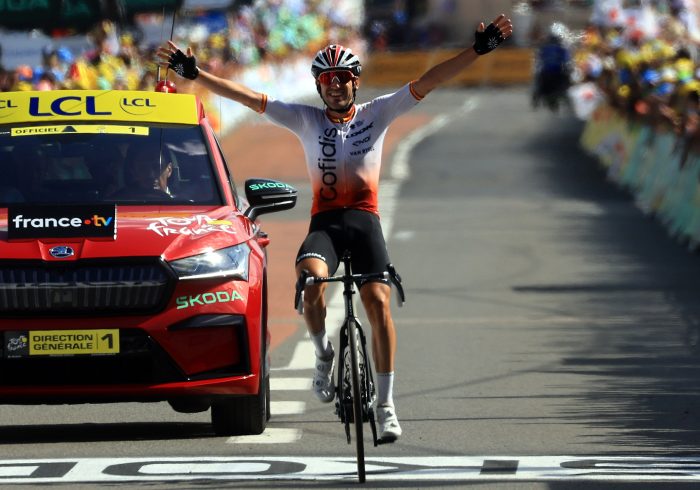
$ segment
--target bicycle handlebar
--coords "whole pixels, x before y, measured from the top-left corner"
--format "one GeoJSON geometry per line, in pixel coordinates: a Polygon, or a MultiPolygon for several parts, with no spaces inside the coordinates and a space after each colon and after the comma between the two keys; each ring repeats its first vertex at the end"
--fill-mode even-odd
{"type": "Polygon", "coordinates": [[[334,282],[353,283],[357,281],[379,279],[388,280],[394,285],[397,295],[397,301],[400,308],[405,302],[405,294],[401,282],[401,278],[392,264],[387,264],[387,270],[380,273],[358,274],[345,274],[336,276],[324,277],[311,276],[307,270],[303,270],[296,283],[295,300],[295,308],[301,315],[303,312],[303,306],[302,295],[304,287],[321,283],[334,282]]]}

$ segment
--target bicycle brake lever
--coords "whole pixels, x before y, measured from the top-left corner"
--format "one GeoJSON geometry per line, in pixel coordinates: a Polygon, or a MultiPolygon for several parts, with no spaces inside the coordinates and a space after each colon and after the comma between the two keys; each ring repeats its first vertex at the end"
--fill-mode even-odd
{"type": "Polygon", "coordinates": [[[303,291],[306,284],[306,281],[309,274],[307,270],[302,270],[302,272],[296,283],[295,291],[295,295],[294,306],[299,314],[303,314],[303,291]]]}
{"type": "Polygon", "coordinates": [[[405,294],[401,282],[401,278],[392,263],[387,264],[387,268],[391,281],[395,287],[397,295],[397,299],[399,307],[402,307],[405,302],[405,294]]]}
{"type": "Polygon", "coordinates": [[[391,277],[396,279],[400,285],[402,281],[401,277],[398,273],[393,265],[394,264],[389,263],[388,265],[387,263],[387,269],[391,277]]]}

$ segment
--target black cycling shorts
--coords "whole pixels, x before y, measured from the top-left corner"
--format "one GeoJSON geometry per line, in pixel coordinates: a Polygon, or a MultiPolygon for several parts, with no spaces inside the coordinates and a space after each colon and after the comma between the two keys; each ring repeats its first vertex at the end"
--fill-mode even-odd
{"type": "MultiPolygon", "coordinates": [[[[387,270],[387,266],[390,262],[379,218],[376,214],[367,211],[352,209],[340,209],[316,213],[311,219],[308,234],[301,246],[297,255],[296,264],[307,258],[317,258],[322,260],[327,264],[330,276],[335,273],[345,250],[350,250],[353,273],[363,274],[368,273],[379,273],[387,270]]],[[[378,282],[389,282],[378,278],[378,282]]]]}

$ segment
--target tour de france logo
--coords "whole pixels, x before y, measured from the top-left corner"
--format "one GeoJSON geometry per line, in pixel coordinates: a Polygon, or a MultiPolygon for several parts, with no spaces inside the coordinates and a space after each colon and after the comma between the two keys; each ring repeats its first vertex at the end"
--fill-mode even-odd
{"type": "Polygon", "coordinates": [[[7,357],[20,357],[28,351],[29,341],[28,336],[24,333],[18,333],[14,334],[9,331],[6,337],[7,341],[6,345],[7,357]]]}

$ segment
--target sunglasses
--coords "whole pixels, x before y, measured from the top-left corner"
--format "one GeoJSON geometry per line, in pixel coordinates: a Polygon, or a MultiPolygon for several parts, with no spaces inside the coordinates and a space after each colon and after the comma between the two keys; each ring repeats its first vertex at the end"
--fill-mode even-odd
{"type": "Polygon", "coordinates": [[[341,85],[345,84],[350,81],[355,80],[356,77],[350,71],[344,70],[338,71],[330,71],[321,73],[318,77],[318,81],[322,84],[326,85],[330,85],[336,81],[341,85]]]}

